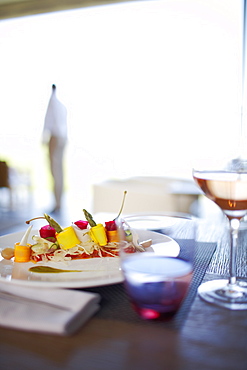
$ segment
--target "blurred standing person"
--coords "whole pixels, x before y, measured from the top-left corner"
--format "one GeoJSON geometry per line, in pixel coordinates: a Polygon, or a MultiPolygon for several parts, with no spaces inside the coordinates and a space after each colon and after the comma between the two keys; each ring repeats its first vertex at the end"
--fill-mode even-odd
{"type": "Polygon", "coordinates": [[[56,85],[52,84],[52,91],[45,117],[43,132],[43,143],[48,145],[50,165],[51,172],[53,179],[53,189],[55,201],[55,207],[50,213],[60,212],[63,192],[64,188],[64,182],[63,163],[64,151],[66,146],[67,140],[67,110],[63,104],[57,99],[56,92],[56,85]]]}

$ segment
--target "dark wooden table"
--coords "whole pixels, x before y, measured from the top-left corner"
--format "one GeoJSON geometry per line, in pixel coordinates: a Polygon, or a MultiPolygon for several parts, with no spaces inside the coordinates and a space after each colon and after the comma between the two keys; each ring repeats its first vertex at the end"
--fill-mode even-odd
{"type": "MultiPolygon", "coordinates": [[[[187,319],[182,329],[177,331],[165,328],[157,325],[149,326],[114,320],[107,320],[94,317],[76,334],[70,337],[62,337],[50,335],[37,334],[0,328],[1,347],[0,358],[0,369],[16,369],[21,370],[38,369],[75,369],[96,370],[111,369],[115,370],[122,369],[135,370],[142,369],[165,370],[163,369],[200,370],[220,369],[225,370],[247,370],[247,311],[231,311],[211,305],[196,297],[192,305],[187,319]]],[[[205,276],[205,280],[228,274],[228,252],[226,226],[221,220],[208,224],[202,223],[199,229],[199,240],[208,242],[217,241],[218,245],[205,276]]],[[[239,262],[238,275],[246,278],[247,229],[243,229],[240,236],[243,246],[238,257],[239,262]]]]}

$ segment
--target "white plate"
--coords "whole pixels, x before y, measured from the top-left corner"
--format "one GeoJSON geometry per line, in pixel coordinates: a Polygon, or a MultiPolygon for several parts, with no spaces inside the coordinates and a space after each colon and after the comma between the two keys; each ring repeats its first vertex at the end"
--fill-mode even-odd
{"type": "Polygon", "coordinates": [[[139,214],[128,216],[123,217],[132,228],[143,229],[156,230],[160,230],[165,228],[170,227],[178,223],[179,222],[184,222],[188,221],[188,218],[184,215],[185,216],[179,215],[175,215],[177,214],[171,215],[162,214],[156,213],[158,214],[139,214]]]}
{"type": "MultiPolygon", "coordinates": [[[[7,260],[1,259],[0,264],[0,282],[15,284],[26,286],[32,286],[54,288],[83,288],[107,285],[121,283],[123,278],[120,266],[120,261],[118,257],[114,258],[96,258],[84,260],[76,260],[65,262],[46,262],[48,263],[39,262],[35,264],[31,262],[23,263],[17,263],[12,260],[7,260]],[[28,268],[39,265],[46,266],[67,270],[82,270],[79,272],[53,273],[38,273],[30,272],[28,268]]],[[[164,235],[144,230],[138,230],[139,241],[150,239],[153,241],[153,248],[155,244],[159,245],[163,244],[163,248],[165,256],[172,256],[176,257],[179,253],[179,245],[172,239],[164,235]]],[[[2,236],[0,238],[0,250],[9,247],[13,247],[16,242],[20,241],[25,231],[2,236]]],[[[38,235],[38,230],[33,230],[30,236],[31,243],[31,236],[35,234],[38,235]]]]}

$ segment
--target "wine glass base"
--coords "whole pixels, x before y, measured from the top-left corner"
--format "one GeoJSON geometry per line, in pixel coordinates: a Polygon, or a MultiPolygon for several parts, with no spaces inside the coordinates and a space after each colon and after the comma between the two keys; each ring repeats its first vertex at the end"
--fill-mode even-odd
{"type": "Polygon", "coordinates": [[[234,286],[234,289],[228,285],[229,281],[225,279],[221,279],[217,280],[214,280],[203,283],[198,289],[198,293],[201,298],[206,301],[215,305],[226,308],[232,310],[247,310],[247,286],[245,282],[237,282],[236,289],[234,286]]]}

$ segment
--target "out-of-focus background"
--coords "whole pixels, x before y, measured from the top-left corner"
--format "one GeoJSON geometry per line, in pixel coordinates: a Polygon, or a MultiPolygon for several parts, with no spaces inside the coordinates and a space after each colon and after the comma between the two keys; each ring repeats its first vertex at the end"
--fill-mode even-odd
{"type": "Polygon", "coordinates": [[[128,191],[124,212],[164,211],[175,211],[191,213],[204,217],[218,212],[215,206],[201,197],[192,179],[191,171],[195,159],[215,157],[218,153],[233,157],[240,126],[241,92],[242,0],[161,0],[157,1],[133,1],[94,6],[25,16],[7,16],[0,20],[0,48],[1,52],[0,71],[0,123],[0,161],[5,162],[1,167],[0,208],[1,223],[0,233],[6,232],[10,226],[18,225],[28,217],[38,216],[52,208],[52,183],[48,165],[47,150],[41,143],[41,136],[52,83],[56,84],[58,97],[68,109],[69,140],[65,154],[65,187],[63,213],[59,220],[64,223],[83,218],[83,207],[94,213],[107,212],[115,214],[120,207],[124,190],[128,191]],[[4,171],[8,171],[8,183],[4,182],[4,171]]]}

